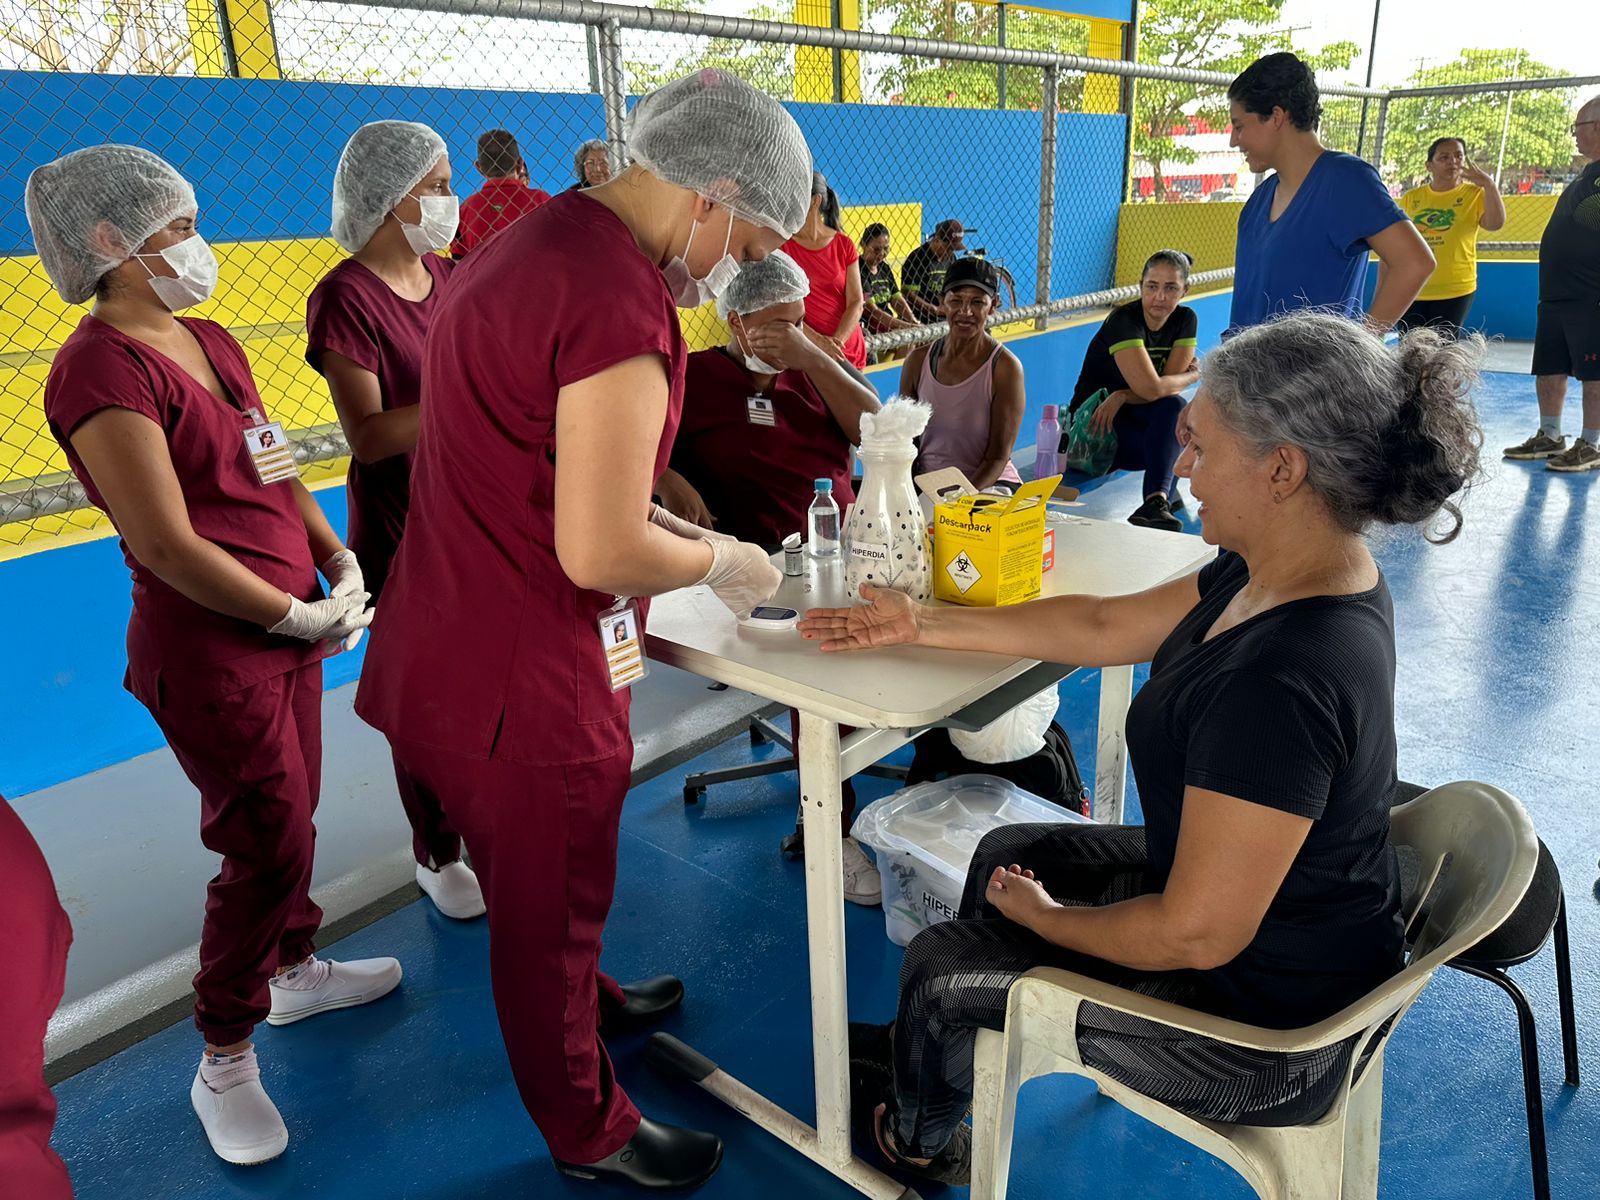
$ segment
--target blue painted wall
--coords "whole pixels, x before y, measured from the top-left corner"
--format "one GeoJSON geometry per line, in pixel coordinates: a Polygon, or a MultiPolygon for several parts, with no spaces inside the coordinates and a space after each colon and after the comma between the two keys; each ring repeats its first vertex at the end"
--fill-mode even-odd
{"type": "MultiPolygon", "coordinates": [[[[126,660],[125,633],[131,605],[129,576],[116,538],[102,539],[0,562],[0,622],[20,634],[9,639],[0,679],[0,794],[12,798],[161,747],[162,736],[144,708],[121,687],[126,660]]],[[[325,688],[339,687],[358,678],[366,640],[355,651],[326,660],[325,688]]],[[[345,489],[331,486],[313,493],[342,537],[347,517],[345,489]]]]}
{"type": "MultiPolygon", "coordinates": [[[[1538,263],[1530,261],[1480,261],[1478,268],[1478,288],[1466,322],[1468,328],[1509,340],[1532,341],[1535,332],[1538,298],[1538,263]]],[[[1377,267],[1374,262],[1369,267],[1364,299],[1369,304],[1376,288],[1377,267]]]]}
{"type": "MultiPolygon", "coordinates": [[[[29,171],[70,149],[105,141],[139,144],[163,156],[196,185],[208,238],[216,242],[324,236],[329,228],[329,187],[342,145],[359,125],[377,119],[418,119],[435,127],[449,146],[462,193],[481,183],[471,165],[479,132],[500,125],[516,132],[535,183],[556,191],[571,182],[571,152],[580,141],[603,133],[603,111],[598,96],[235,80],[0,72],[0,111],[28,113],[29,122],[14,122],[0,166],[0,195],[20,197],[29,171]]],[[[1033,113],[870,105],[790,105],[822,168],[846,205],[922,202],[927,234],[935,221],[953,215],[979,231],[968,242],[1009,266],[1032,303],[1037,260],[1039,116],[1033,113]],[[976,175],[972,163],[1001,164],[976,175]]],[[[1060,115],[1053,297],[1106,287],[1112,267],[1127,121],[1121,115],[1060,115]]],[[[21,204],[0,207],[0,255],[33,252],[21,204]]]]}

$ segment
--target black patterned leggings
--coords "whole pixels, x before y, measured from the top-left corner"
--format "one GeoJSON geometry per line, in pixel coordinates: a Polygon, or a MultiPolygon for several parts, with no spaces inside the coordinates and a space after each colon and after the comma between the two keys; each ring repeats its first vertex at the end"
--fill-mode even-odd
{"type": "MultiPolygon", "coordinates": [[[[1034,824],[1003,827],[983,837],[969,870],[958,918],[926,929],[911,942],[904,959],[894,1037],[895,1143],[909,1157],[932,1157],[946,1144],[969,1112],[972,1097],[974,1045],[978,1028],[1002,1029],[1010,984],[1035,966],[1058,966],[1176,1004],[1199,1007],[1206,993],[1200,972],[1143,972],[1056,947],[998,914],[984,901],[988,878],[996,866],[1018,863],[1034,871],[1061,904],[1107,905],[1142,893],[1146,855],[1142,827],[1034,824]]],[[[1079,1011],[1078,1043],[1084,1062],[1190,1116],[1209,1120],[1272,1126],[1304,1123],[1326,1111],[1343,1079],[1354,1039],[1320,1051],[1285,1055],[1237,1047],[1086,1003],[1079,1011]]]]}

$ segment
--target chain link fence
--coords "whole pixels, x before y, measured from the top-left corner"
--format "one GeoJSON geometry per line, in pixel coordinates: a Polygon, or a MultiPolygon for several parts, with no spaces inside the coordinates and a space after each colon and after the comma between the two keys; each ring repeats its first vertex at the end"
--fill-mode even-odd
{"type": "MultiPolygon", "coordinates": [[[[589,138],[609,139],[614,166],[626,161],[622,119],[633,97],[699,66],[727,67],[789,105],[843,206],[844,234],[857,242],[869,224],[887,227],[894,269],[946,219],[962,223],[965,249],[997,264],[1006,283],[1000,332],[1028,330],[1132,297],[1139,266],[1151,250],[1173,244],[1193,253],[1200,286],[1228,281],[1239,205],[1257,181],[1228,147],[1226,85],[1236,70],[1133,61],[1129,26],[990,3],[919,0],[802,0],[791,6],[716,0],[717,13],[695,12],[702,0],[674,0],[655,8],[563,0],[0,0],[0,92],[11,115],[0,140],[0,556],[103,532],[44,425],[41,396],[52,355],[84,313],[58,301],[34,258],[21,200],[28,171],[73,148],[110,140],[140,144],[164,156],[197,186],[202,231],[217,249],[221,270],[216,296],[194,313],[224,323],[245,346],[266,404],[293,434],[308,483],[342,478],[346,451],[324,381],[303,362],[305,297],[343,254],[328,235],[330,182],[344,141],[363,122],[394,118],[426,122],[445,138],[460,195],[482,185],[473,163],[478,134],[501,127],[516,135],[534,187],[553,193],[576,183],[575,151],[589,138]]],[[[1382,136],[1382,92],[1327,88],[1324,140],[1400,168],[1411,142],[1382,136]]],[[[683,315],[687,338],[698,349],[727,336],[710,309],[683,315]]],[[[870,339],[883,357],[935,335],[930,326],[870,339]]],[[[1420,97],[1390,104],[1392,125],[1420,97]]]]}

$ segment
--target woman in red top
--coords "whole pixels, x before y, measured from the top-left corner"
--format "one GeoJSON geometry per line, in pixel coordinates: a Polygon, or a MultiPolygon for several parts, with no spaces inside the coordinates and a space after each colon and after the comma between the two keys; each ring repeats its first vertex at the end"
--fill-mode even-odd
{"type": "MultiPolygon", "coordinates": [[[[360,127],[341,154],[333,185],[334,235],[352,255],[331,270],[307,299],[307,362],[327,380],[352,457],[348,475],[348,543],[361,563],[374,603],[379,603],[405,525],[410,493],[411,456],[417,441],[424,337],[453,264],[439,255],[456,231],[456,198],[451,191],[451,171],[443,139],[426,125],[385,120],[360,127]]],[[[398,793],[412,830],[417,883],[445,916],[472,919],[485,911],[478,879],[461,858],[461,840],[446,818],[437,797],[395,764],[398,793]]]]}
{"type": "Polygon", "coordinates": [[[805,225],[782,247],[804,270],[810,282],[811,291],[806,301],[805,332],[827,353],[860,369],[867,363],[864,333],[860,324],[865,301],[858,265],[859,253],[852,239],[841,234],[839,200],[820,172],[813,172],[810,205],[805,225]]]}
{"type": "Polygon", "coordinates": [[[720,1139],[644,1119],[615,1079],[601,1037],[676,1008],[684,988],[669,976],[624,989],[598,970],[599,946],[614,887],[620,815],[631,766],[626,665],[637,660],[614,641],[625,600],[704,583],[736,612],[767,600],[782,578],[759,547],[710,533],[651,506],[652,486],[666,467],[683,400],[685,349],[675,305],[696,308],[727,285],[740,263],[772,252],[804,219],[811,156],[793,119],[771,98],[720,70],[704,70],[644,97],[629,117],[628,145],[635,165],[603,185],[562,194],[489,240],[458,267],[431,325],[424,354],[425,394],[408,521],[357,695],[357,713],[386,734],[402,768],[436,792],[471,853],[489,911],[491,981],[509,1060],[521,1096],[563,1174],[654,1187],[694,1186],[720,1164],[720,1139]]]}
{"type": "Polygon", "coordinates": [[[332,964],[311,953],[322,911],[309,898],[321,753],[321,658],[354,643],[369,620],[361,571],[297,476],[291,450],[256,391],[243,350],[222,326],[173,313],[208,298],[217,280],[217,260],[197,232],[194,190],[166,162],[139,147],[104,145],[78,151],[36,169],[26,183],[25,207],[42,265],[64,301],[95,305],[54,357],[45,390],[46,419],[91,501],[113,520],[133,579],[126,687],[147,707],[201,797],[201,841],[223,859],[209,885],[196,986],[196,1025],[207,1041],[190,1097],[214,1151],[230,1163],[253,1164],[283,1153],[288,1131],[262,1086],[249,1034],[262,1018],[276,1025],[378,998],[398,985],[401,965],[391,958],[332,964]],[[317,564],[333,589],[324,599],[317,564]]]}
{"type": "Polygon", "coordinates": [[[8,1194],[33,1200],[71,1200],[72,1190],[66,1168],[49,1143],[56,1113],[56,1101],[44,1079],[44,1041],[47,1025],[61,999],[72,930],[43,855],[21,819],[0,796],[0,862],[5,862],[7,878],[6,917],[0,924],[0,960],[6,963],[7,983],[0,991],[0,1177],[8,1194]]]}

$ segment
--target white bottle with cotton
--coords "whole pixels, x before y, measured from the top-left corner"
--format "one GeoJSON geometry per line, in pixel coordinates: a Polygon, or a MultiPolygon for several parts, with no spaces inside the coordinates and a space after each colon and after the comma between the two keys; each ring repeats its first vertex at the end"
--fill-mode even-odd
{"type": "Polygon", "coordinates": [[[838,556],[840,547],[840,513],[832,491],[832,479],[815,479],[815,495],[808,511],[808,547],[810,555],[817,558],[834,558],[838,556]]]}
{"type": "Polygon", "coordinates": [[[931,406],[899,396],[891,398],[879,411],[861,417],[862,443],[858,451],[865,471],[846,532],[848,549],[846,580],[852,599],[859,600],[861,583],[898,590],[921,602],[932,598],[932,571],[924,516],[914,488],[912,474],[917,451],[915,441],[929,423],[931,406]]]}

